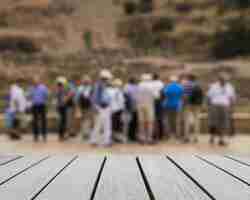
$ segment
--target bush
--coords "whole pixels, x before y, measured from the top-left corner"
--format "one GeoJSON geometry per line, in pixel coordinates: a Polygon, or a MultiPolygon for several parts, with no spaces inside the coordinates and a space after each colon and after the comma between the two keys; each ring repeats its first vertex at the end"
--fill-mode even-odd
{"type": "Polygon", "coordinates": [[[83,38],[85,45],[87,49],[92,49],[93,43],[92,32],[91,31],[87,31],[83,34],[83,38]]]}
{"type": "Polygon", "coordinates": [[[250,38],[250,30],[247,26],[248,22],[240,18],[237,18],[230,22],[228,29],[224,31],[218,31],[215,35],[215,39],[213,49],[213,55],[217,58],[228,58],[237,56],[250,54],[250,48],[249,44],[250,38]]]}
{"type": "Polygon", "coordinates": [[[126,1],[123,5],[124,13],[127,15],[132,15],[136,13],[137,9],[137,4],[135,2],[131,1],[126,1]]]}

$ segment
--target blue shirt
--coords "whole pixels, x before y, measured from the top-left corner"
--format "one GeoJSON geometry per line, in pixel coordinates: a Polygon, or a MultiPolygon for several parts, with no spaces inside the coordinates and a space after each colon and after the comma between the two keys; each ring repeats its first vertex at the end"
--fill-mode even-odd
{"type": "Polygon", "coordinates": [[[172,110],[177,111],[179,111],[181,109],[182,105],[182,98],[184,94],[184,89],[182,85],[176,82],[173,82],[166,86],[165,87],[163,90],[164,99],[163,104],[163,108],[172,110]]]}
{"type": "Polygon", "coordinates": [[[31,97],[32,105],[45,105],[47,103],[48,97],[48,89],[45,85],[41,84],[37,86],[35,86],[31,89],[30,96],[31,97]]]}

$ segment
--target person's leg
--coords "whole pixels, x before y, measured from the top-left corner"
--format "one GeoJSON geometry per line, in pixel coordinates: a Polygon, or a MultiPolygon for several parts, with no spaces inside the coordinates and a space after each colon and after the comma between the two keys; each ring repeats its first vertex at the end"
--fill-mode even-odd
{"type": "Polygon", "coordinates": [[[41,122],[42,130],[43,140],[46,141],[47,139],[47,110],[46,105],[41,105],[39,111],[40,116],[41,118],[41,122]]]}
{"type": "Polygon", "coordinates": [[[221,129],[219,137],[219,145],[223,146],[227,145],[227,144],[225,140],[225,135],[228,135],[230,128],[230,116],[229,109],[226,107],[221,106],[220,108],[221,116],[220,131],[221,129]]]}
{"type": "Polygon", "coordinates": [[[139,125],[138,138],[139,142],[140,142],[144,143],[146,138],[145,137],[145,122],[146,124],[145,119],[145,110],[144,106],[140,106],[138,109],[138,117],[139,125]]]}
{"type": "Polygon", "coordinates": [[[93,118],[91,111],[83,110],[82,113],[81,120],[81,124],[80,135],[81,135],[83,139],[88,139],[90,135],[91,129],[93,128],[93,124],[94,124],[92,117],[93,118]]]}
{"type": "Polygon", "coordinates": [[[174,117],[175,119],[174,124],[175,122],[175,128],[176,138],[180,138],[180,140],[182,136],[183,124],[183,111],[175,111],[174,117]]]}
{"type": "Polygon", "coordinates": [[[130,113],[131,117],[131,119],[130,119],[128,127],[129,131],[129,138],[131,141],[135,141],[137,140],[138,130],[138,112],[136,111],[134,111],[130,113]]]}
{"type": "Polygon", "coordinates": [[[111,114],[111,110],[110,108],[106,108],[102,110],[102,114],[101,118],[102,122],[103,130],[104,139],[103,144],[105,146],[110,146],[112,143],[112,123],[111,114]]]}
{"type": "Polygon", "coordinates": [[[67,116],[67,123],[68,121],[67,128],[68,132],[70,136],[75,136],[74,126],[75,118],[75,110],[73,106],[69,106],[71,107],[68,107],[67,116]]]}
{"type": "Polygon", "coordinates": [[[164,132],[165,132],[164,134],[168,140],[172,135],[171,135],[172,133],[171,126],[171,122],[170,117],[171,119],[171,114],[169,110],[165,110],[164,113],[164,132]]]}
{"type": "Polygon", "coordinates": [[[102,126],[101,111],[100,112],[101,108],[96,114],[95,112],[94,121],[94,126],[92,131],[90,135],[90,144],[95,145],[97,145],[99,142],[100,137],[101,133],[102,126]]]}
{"type": "Polygon", "coordinates": [[[217,125],[218,118],[217,111],[217,107],[213,105],[209,105],[208,108],[208,124],[210,136],[210,144],[214,144],[217,131],[218,128],[216,127],[217,125]]]}
{"type": "Polygon", "coordinates": [[[168,120],[169,130],[170,136],[176,136],[176,112],[171,110],[169,110],[168,113],[168,120]]]}
{"type": "Polygon", "coordinates": [[[59,108],[59,140],[64,140],[65,138],[65,133],[67,125],[67,112],[65,107],[61,107],[63,108],[59,108]]]}
{"type": "Polygon", "coordinates": [[[151,144],[155,143],[154,142],[154,130],[155,118],[155,114],[154,105],[148,105],[147,108],[147,120],[148,124],[147,137],[147,142],[151,144]]]}
{"type": "MultiPolygon", "coordinates": [[[[183,114],[184,118],[184,141],[187,142],[191,141],[195,136],[195,133],[193,132],[197,131],[195,127],[196,121],[197,120],[196,117],[198,117],[196,113],[196,107],[191,105],[187,106],[186,106],[183,114]]],[[[197,138],[193,140],[196,141],[197,141],[197,138]]]]}
{"type": "Polygon", "coordinates": [[[132,117],[132,113],[127,111],[124,111],[122,115],[123,129],[122,131],[124,136],[125,136],[127,142],[130,138],[131,140],[130,135],[130,131],[129,133],[130,129],[130,124],[132,117]]]}
{"type": "Polygon", "coordinates": [[[200,106],[195,106],[193,111],[194,117],[194,125],[193,138],[193,142],[196,143],[198,142],[198,136],[200,133],[201,132],[200,127],[200,118],[201,110],[200,106]]]}
{"type": "Polygon", "coordinates": [[[37,106],[33,106],[32,109],[32,118],[33,116],[32,123],[33,133],[34,141],[38,141],[39,137],[38,139],[39,135],[39,129],[38,125],[39,121],[38,123],[39,117],[38,110],[37,106]]]}

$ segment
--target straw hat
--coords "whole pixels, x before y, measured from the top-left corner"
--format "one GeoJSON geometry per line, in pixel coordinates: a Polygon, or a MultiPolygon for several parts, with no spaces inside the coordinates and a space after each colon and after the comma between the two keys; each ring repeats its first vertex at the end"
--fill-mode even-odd
{"type": "Polygon", "coordinates": [[[56,81],[59,85],[60,84],[66,85],[67,83],[67,79],[65,77],[61,76],[57,78],[56,81]]]}
{"type": "Polygon", "coordinates": [[[148,81],[152,80],[152,78],[151,74],[144,74],[141,76],[141,80],[144,81],[148,81]]]}
{"type": "Polygon", "coordinates": [[[113,75],[112,74],[109,70],[103,69],[100,73],[100,77],[106,79],[110,80],[111,78],[112,80],[113,75]]]}
{"type": "Polygon", "coordinates": [[[82,77],[82,81],[85,82],[91,82],[91,78],[87,75],[85,75],[82,77]]]}
{"type": "Polygon", "coordinates": [[[173,82],[174,82],[178,81],[178,77],[175,75],[171,75],[170,77],[170,81],[173,82]]]}
{"type": "Polygon", "coordinates": [[[118,79],[116,79],[112,82],[113,86],[120,87],[124,84],[123,83],[122,80],[117,78],[118,79]]]}

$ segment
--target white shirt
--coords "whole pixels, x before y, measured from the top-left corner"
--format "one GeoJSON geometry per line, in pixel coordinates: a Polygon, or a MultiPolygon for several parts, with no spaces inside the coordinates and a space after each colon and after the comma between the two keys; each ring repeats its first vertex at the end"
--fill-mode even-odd
{"type": "Polygon", "coordinates": [[[10,110],[13,112],[25,112],[27,106],[27,102],[25,96],[24,90],[20,87],[17,85],[12,85],[10,91],[10,110]]]}
{"type": "Polygon", "coordinates": [[[110,106],[113,113],[118,111],[126,109],[125,108],[125,100],[123,92],[121,89],[117,88],[115,88],[111,87],[107,89],[108,93],[111,98],[111,104],[110,106]]]}
{"type": "Polygon", "coordinates": [[[207,95],[212,105],[217,105],[230,107],[229,106],[236,101],[236,95],[234,87],[229,83],[227,83],[223,86],[222,87],[219,83],[215,83],[211,85],[207,95]]]}
{"type": "Polygon", "coordinates": [[[164,87],[164,83],[160,80],[155,80],[151,81],[151,88],[153,92],[156,99],[160,98],[161,92],[164,87]]]}
{"type": "Polygon", "coordinates": [[[138,87],[138,91],[136,95],[136,101],[138,105],[152,105],[154,104],[155,96],[154,90],[152,86],[151,85],[151,81],[144,81],[140,83],[138,87]]]}

